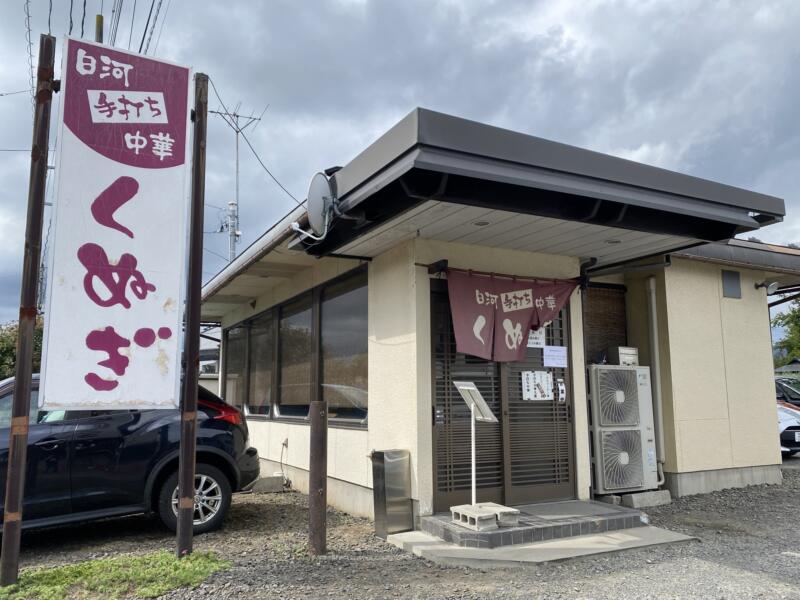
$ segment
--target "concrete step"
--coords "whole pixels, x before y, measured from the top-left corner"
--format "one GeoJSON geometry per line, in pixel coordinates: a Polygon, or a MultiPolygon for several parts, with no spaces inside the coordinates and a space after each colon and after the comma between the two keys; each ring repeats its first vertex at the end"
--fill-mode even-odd
{"type": "Polygon", "coordinates": [[[419,531],[390,535],[387,540],[400,548],[437,564],[485,569],[498,568],[523,567],[528,564],[536,564],[663,544],[697,540],[692,537],[651,526],[640,526],[618,531],[600,533],[547,541],[494,548],[467,548],[444,542],[436,537],[419,531]]]}
{"type": "Polygon", "coordinates": [[[637,510],[593,501],[564,501],[521,506],[517,525],[477,531],[462,526],[452,521],[449,515],[434,515],[420,518],[420,530],[445,542],[468,548],[494,548],[622,530],[649,524],[647,515],[637,510]]]}

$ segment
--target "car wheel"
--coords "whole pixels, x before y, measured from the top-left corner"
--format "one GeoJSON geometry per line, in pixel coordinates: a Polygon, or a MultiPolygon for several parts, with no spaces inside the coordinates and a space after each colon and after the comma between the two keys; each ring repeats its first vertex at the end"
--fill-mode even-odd
{"type": "MultiPolygon", "coordinates": [[[[217,468],[207,464],[201,463],[196,465],[195,474],[195,499],[193,519],[193,534],[199,534],[215,530],[220,527],[230,506],[232,493],[230,484],[226,476],[217,468]]],[[[158,500],[158,512],[161,519],[166,526],[174,532],[177,528],[178,498],[178,472],[174,471],[166,480],[160,490],[158,500]]]]}

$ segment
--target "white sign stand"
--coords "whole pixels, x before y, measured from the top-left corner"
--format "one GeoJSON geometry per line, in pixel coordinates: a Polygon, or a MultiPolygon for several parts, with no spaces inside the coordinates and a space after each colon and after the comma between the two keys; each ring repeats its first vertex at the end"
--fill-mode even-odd
{"type": "Polygon", "coordinates": [[[474,507],[477,503],[476,496],[476,460],[475,437],[475,427],[476,421],[491,423],[497,423],[498,421],[487,404],[474,382],[454,381],[453,383],[458,390],[471,412],[471,502],[474,507]]]}

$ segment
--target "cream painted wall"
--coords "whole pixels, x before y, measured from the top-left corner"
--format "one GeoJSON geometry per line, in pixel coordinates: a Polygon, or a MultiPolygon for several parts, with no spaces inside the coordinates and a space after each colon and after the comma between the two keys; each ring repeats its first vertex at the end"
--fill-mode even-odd
{"type": "Polygon", "coordinates": [[[428,466],[420,463],[418,450],[419,414],[420,408],[417,401],[417,298],[415,269],[411,244],[407,243],[396,247],[374,258],[369,267],[369,313],[368,317],[369,347],[369,450],[404,449],[410,451],[412,475],[412,498],[419,500],[420,514],[430,514],[430,504],[426,502],[424,492],[421,499],[419,482],[425,479],[419,472],[427,473],[428,466]]]}
{"type": "Polygon", "coordinates": [[[667,316],[664,268],[650,272],[635,272],[626,275],[625,284],[627,289],[626,300],[628,335],[628,345],[638,348],[640,365],[653,366],[650,358],[648,301],[645,282],[650,275],[656,277],[656,299],[659,339],[659,349],[664,427],[665,471],[674,472],[678,470],[678,460],[676,450],[678,446],[677,431],[671,424],[675,423],[673,404],[669,330],[667,316]]]}
{"type": "MultiPolygon", "coordinates": [[[[309,427],[304,424],[297,424],[280,421],[268,421],[248,419],[248,426],[251,444],[258,449],[261,458],[278,462],[308,471],[309,455],[309,427]],[[284,440],[288,440],[288,444],[281,458],[281,448],[284,440]]],[[[328,477],[372,488],[371,465],[368,455],[368,434],[366,430],[335,428],[328,428],[328,477]]],[[[273,473],[262,473],[262,475],[270,475],[273,473]]]]}
{"type": "MultiPolygon", "coordinates": [[[[765,272],[740,269],[741,279],[742,299],[723,298],[720,266],[698,261],[674,258],[672,266],[657,273],[658,301],[666,454],[665,471],[674,473],[776,464],[780,462],[772,369],[772,353],[766,296],[763,289],[756,290],[753,285],[766,279],[765,272]]],[[[639,347],[642,364],[649,364],[646,299],[643,274],[626,278],[628,311],[629,343],[639,347]]]]}
{"type": "MultiPolygon", "coordinates": [[[[547,278],[569,278],[579,275],[579,262],[577,258],[531,253],[419,239],[404,243],[376,257],[369,265],[368,321],[369,345],[369,423],[367,431],[331,429],[329,433],[328,476],[366,487],[372,486],[370,463],[367,456],[371,450],[407,449],[411,452],[412,496],[418,503],[419,515],[431,514],[433,503],[433,464],[430,314],[430,278],[425,267],[415,266],[447,258],[451,266],[547,278]]],[[[576,484],[578,498],[589,498],[590,469],[580,293],[576,291],[570,302],[572,379],[570,383],[574,399],[576,484]]],[[[285,464],[301,469],[308,469],[308,427],[304,424],[249,420],[251,439],[263,458],[275,461],[280,459],[282,440],[289,439],[283,459],[285,464]]],[[[300,273],[256,300],[255,307],[246,304],[234,307],[223,319],[223,327],[227,327],[353,268],[354,261],[323,259],[312,268],[300,273]]]]}

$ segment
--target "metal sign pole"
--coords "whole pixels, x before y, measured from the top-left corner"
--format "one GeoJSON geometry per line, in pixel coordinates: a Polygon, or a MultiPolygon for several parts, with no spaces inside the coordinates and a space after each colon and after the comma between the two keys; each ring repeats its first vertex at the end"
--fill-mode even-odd
{"type": "Polygon", "coordinates": [[[179,497],[177,527],[177,557],[182,557],[192,553],[195,485],[196,426],[199,359],[200,308],[202,279],[203,219],[206,149],[208,85],[208,76],[198,72],[195,76],[195,108],[193,114],[194,127],[192,169],[190,247],[186,309],[184,347],[184,374],[181,407],[181,432],[179,466],[179,497]]]}
{"type": "Polygon", "coordinates": [[[54,71],[55,37],[41,34],[40,39],[28,199],[28,205],[19,317],[14,390],[9,445],[2,542],[2,554],[0,558],[0,586],[14,585],[18,579],[22,516],[28,436],[34,334],[37,311],[37,292],[48,158],[49,130],[52,94],[55,88],[54,71]]]}
{"type": "Polygon", "coordinates": [[[471,502],[473,506],[476,504],[476,452],[475,431],[476,427],[475,410],[475,403],[473,402],[470,406],[471,422],[471,502]]]}

